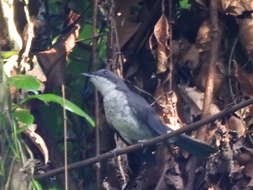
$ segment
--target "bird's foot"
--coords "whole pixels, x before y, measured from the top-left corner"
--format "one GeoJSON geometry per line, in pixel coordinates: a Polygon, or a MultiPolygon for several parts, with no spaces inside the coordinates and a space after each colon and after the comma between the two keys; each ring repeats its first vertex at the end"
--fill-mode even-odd
{"type": "Polygon", "coordinates": [[[118,152],[119,148],[115,147],[117,148],[115,148],[112,150],[110,151],[114,154],[113,155],[114,158],[118,156],[118,152]]]}
{"type": "Polygon", "coordinates": [[[143,139],[142,140],[138,140],[139,145],[140,144],[142,148],[144,148],[144,144],[142,143],[144,143],[148,140],[143,139]]]}

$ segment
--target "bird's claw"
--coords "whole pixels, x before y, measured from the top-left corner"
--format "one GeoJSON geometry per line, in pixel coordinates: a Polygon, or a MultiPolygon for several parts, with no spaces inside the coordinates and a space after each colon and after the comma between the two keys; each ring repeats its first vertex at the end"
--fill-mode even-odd
{"type": "Polygon", "coordinates": [[[141,146],[143,149],[144,145],[143,143],[144,143],[148,140],[142,139],[142,140],[138,140],[138,142],[141,146]]]}
{"type": "Polygon", "coordinates": [[[118,148],[117,147],[115,148],[111,151],[113,154],[113,156],[114,158],[118,156],[117,155],[118,148]]]}

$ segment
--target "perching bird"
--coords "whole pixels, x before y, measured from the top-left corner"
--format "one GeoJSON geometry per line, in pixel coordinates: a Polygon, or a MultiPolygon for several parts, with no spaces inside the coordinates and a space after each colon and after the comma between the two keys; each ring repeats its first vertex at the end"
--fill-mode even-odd
{"type": "MultiPolygon", "coordinates": [[[[85,73],[83,74],[89,77],[91,82],[94,84],[98,91],[102,94],[106,119],[109,124],[115,129],[123,140],[128,144],[134,144],[144,140],[148,139],[174,131],[163,124],[156,113],[145,99],[139,95],[130,90],[127,86],[123,80],[118,77],[112,72],[105,69],[103,69],[89,74],[85,73]]],[[[194,155],[201,157],[206,157],[215,152],[216,149],[205,143],[183,134],[176,137],[171,138],[167,141],[176,145],[194,155]]]]}

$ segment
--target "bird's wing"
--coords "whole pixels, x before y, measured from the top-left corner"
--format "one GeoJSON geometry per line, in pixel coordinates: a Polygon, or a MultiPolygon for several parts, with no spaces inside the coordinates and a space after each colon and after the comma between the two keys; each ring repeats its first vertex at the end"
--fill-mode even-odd
{"type": "MultiPolygon", "coordinates": [[[[173,131],[173,130],[163,125],[157,114],[148,103],[145,99],[137,94],[133,93],[130,94],[128,98],[129,104],[130,104],[133,111],[136,115],[137,118],[141,120],[141,122],[151,129],[151,130],[155,132],[155,134],[160,135],[173,131]]],[[[212,153],[216,152],[217,150],[211,146],[203,142],[183,134],[180,135],[175,137],[173,137],[169,139],[169,143],[172,143],[195,155],[196,156],[202,157],[206,157],[210,155],[212,153]]]]}
{"type": "Polygon", "coordinates": [[[130,92],[132,93],[128,93],[128,103],[129,103],[132,110],[136,115],[136,116],[139,120],[153,131],[154,131],[155,134],[160,135],[165,134],[168,132],[173,131],[164,125],[162,123],[158,115],[145,99],[137,94],[130,92]]]}

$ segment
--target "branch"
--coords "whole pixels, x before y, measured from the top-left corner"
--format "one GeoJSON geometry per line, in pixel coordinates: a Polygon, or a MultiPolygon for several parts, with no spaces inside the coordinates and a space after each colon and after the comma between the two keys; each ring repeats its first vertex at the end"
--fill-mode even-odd
{"type": "MultiPolygon", "coordinates": [[[[96,163],[97,162],[123,154],[124,154],[141,149],[144,147],[150,146],[155,144],[186,132],[189,132],[198,129],[198,128],[214,121],[234,112],[247,106],[251,104],[253,104],[253,98],[247,100],[233,106],[227,108],[217,114],[214,115],[185,126],[179,129],[168,134],[163,135],[147,140],[144,142],[125,147],[121,149],[117,149],[113,151],[107,152],[96,157],[90,158],[85,160],[79,161],[69,165],[68,168],[70,170],[81,167],[96,163]]],[[[60,173],[64,171],[64,167],[59,167],[61,168],[54,169],[43,174],[35,176],[35,179],[40,179],[51,176],[60,174],[60,173]]]]}
{"type": "MultiPolygon", "coordinates": [[[[211,0],[209,9],[210,9],[210,15],[211,27],[212,34],[211,32],[212,38],[211,49],[209,53],[210,55],[208,71],[208,75],[206,79],[205,85],[206,87],[204,97],[202,113],[202,118],[205,119],[210,113],[211,105],[213,101],[215,85],[216,68],[216,64],[218,55],[220,41],[221,39],[221,35],[218,23],[218,11],[217,4],[218,4],[217,0],[211,0]]],[[[191,158],[188,163],[191,163],[190,166],[191,167],[189,171],[187,187],[186,189],[190,190],[194,189],[194,182],[196,177],[196,173],[194,172],[199,164],[198,159],[197,157],[191,157],[191,158]]],[[[204,127],[198,131],[197,136],[198,139],[207,142],[209,142],[209,140],[212,136],[210,130],[208,127],[204,127]]]]}
{"type": "MultiPolygon", "coordinates": [[[[211,28],[212,33],[211,34],[212,40],[210,54],[209,66],[208,70],[209,70],[205,86],[206,86],[205,95],[204,99],[203,106],[202,116],[205,117],[209,115],[210,113],[210,107],[212,103],[214,94],[214,88],[216,69],[216,64],[219,50],[219,46],[221,38],[221,35],[220,30],[218,25],[218,21],[217,0],[214,0],[210,1],[210,16],[211,24],[212,30],[211,28]]],[[[198,133],[198,139],[206,141],[208,141],[208,138],[210,138],[210,133],[209,133],[207,128],[202,128],[198,133]]]]}

